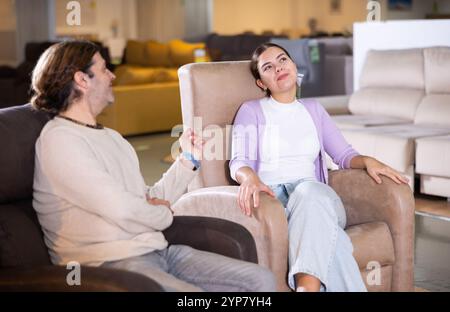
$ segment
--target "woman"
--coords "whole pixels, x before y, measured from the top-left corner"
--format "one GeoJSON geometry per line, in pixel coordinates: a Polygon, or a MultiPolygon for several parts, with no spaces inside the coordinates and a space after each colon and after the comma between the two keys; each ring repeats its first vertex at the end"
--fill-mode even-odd
{"type": "Polygon", "coordinates": [[[397,183],[408,183],[408,180],[395,170],[371,157],[359,155],[346,141],[325,110],[316,100],[296,100],[297,76],[297,68],[286,50],[276,44],[266,43],[258,47],[253,54],[250,67],[258,87],[265,91],[267,96],[262,99],[245,102],[238,111],[233,129],[232,156],[230,163],[231,176],[240,184],[238,196],[239,206],[246,215],[251,215],[251,198],[255,208],[259,205],[259,192],[264,192],[279,199],[284,206],[288,222],[289,244],[289,265],[288,284],[295,291],[366,291],[358,266],[352,254],[353,246],[344,229],[346,222],[345,210],[339,197],[327,183],[327,170],[325,162],[325,153],[329,154],[340,168],[366,169],[368,173],[377,183],[381,183],[380,175],[387,176],[397,183]]]}

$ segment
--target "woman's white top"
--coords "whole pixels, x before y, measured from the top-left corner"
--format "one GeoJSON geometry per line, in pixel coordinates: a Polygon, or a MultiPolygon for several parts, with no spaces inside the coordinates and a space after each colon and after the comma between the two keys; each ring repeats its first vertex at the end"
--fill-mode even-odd
{"type": "Polygon", "coordinates": [[[263,183],[267,185],[274,185],[284,183],[293,182],[303,178],[316,178],[314,162],[320,151],[320,145],[316,128],[312,119],[309,113],[303,105],[297,100],[291,103],[280,103],[271,97],[261,99],[261,105],[266,122],[262,138],[261,159],[258,174],[263,183]]]}

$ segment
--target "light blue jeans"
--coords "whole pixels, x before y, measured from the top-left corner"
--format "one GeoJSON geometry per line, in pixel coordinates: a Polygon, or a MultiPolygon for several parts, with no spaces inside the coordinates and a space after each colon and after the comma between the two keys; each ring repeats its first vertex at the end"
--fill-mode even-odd
{"type": "Polygon", "coordinates": [[[285,208],[288,224],[289,246],[289,266],[288,283],[292,290],[296,288],[294,276],[299,273],[309,274],[319,279],[322,285],[321,291],[339,292],[346,291],[358,292],[367,291],[356,262],[353,256],[353,246],[350,239],[344,230],[346,223],[346,214],[341,200],[332,188],[311,178],[312,179],[302,179],[295,182],[270,186],[285,208]]]}
{"type": "Polygon", "coordinates": [[[101,266],[136,272],[148,276],[157,282],[167,291],[182,291],[186,292],[205,291],[213,291],[222,292],[226,291],[241,292],[272,292],[276,290],[276,284],[274,275],[270,270],[253,263],[238,260],[213,253],[197,250],[185,245],[171,245],[165,249],[152,252],[144,255],[111,262],[106,262],[101,266]]]}

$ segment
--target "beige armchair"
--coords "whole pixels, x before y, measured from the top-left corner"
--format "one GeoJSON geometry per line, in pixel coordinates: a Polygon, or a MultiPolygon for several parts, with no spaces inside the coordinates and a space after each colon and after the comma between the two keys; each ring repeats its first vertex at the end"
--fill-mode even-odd
{"type": "MultiPolygon", "coordinates": [[[[216,159],[203,159],[199,178],[190,185],[189,192],[180,199],[173,207],[176,215],[196,215],[223,218],[240,224],[249,230],[256,242],[259,264],[271,269],[276,276],[279,291],[287,291],[287,252],[288,244],[287,223],[283,207],[279,201],[263,194],[259,208],[255,210],[253,217],[246,217],[239,209],[236,198],[238,187],[229,176],[228,164],[230,143],[230,129],[239,106],[246,100],[262,97],[263,93],[257,88],[249,70],[249,62],[235,62],[203,63],[185,65],[179,69],[183,122],[185,126],[192,127],[197,131],[202,130],[205,136],[213,136],[222,143],[215,146],[206,143],[205,151],[215,155],[216,159]],[[201,125],[199,119],[193,117],[201,117],[201,125]]],[[[354,247],[354,254],[369,291],[413,291],[414,198],[409,187],[397,185],[386,178],[381,185],[376,185],[364,170],[343,170],[330,172],[330,184],[342,199],[347,212],[348,222],[347,232],[351,237],[354,247]]]]}

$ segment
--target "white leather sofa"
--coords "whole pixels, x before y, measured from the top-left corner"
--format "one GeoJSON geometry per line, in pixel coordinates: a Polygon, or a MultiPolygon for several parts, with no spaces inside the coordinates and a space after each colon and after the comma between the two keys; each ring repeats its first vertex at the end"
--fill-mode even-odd
{"type": "Polygon", "coordinates": [[[420,184],[421,192],[427,194],[447,197],[450,201],[450,135],[444,136],[424,138],[416,140],[416,173],[420,174],[420,184]]]}
{"type": "Polygon", "coordinates": [[[350,96],[349,108],[350,114],[332,117],[349,142],[361,153],[375,157],[404,173],[411,181],[410,187],[414,188],[414,176],[421,173],[421,192],[428,194],[450,197],[450,171],[449,167],[450,149],[450,47],[432,47],[420,49],[377,51],[370,51],[367,55],[365,64],[360,79],[360,89],[350,96]]]}

